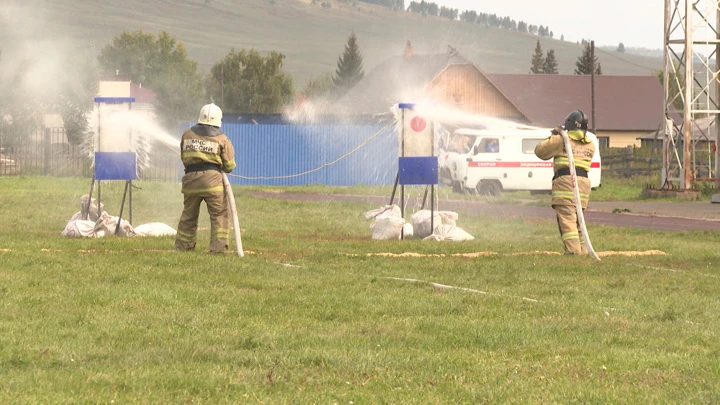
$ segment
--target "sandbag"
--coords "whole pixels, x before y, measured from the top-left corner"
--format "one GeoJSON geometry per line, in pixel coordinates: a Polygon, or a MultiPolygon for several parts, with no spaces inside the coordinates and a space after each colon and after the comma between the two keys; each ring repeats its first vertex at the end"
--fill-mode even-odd
{"type": "Polygon", "coordinates": [[[121,236],[135,236],[135,232],[133,227],[127,220],[123,219],[121,220],[120,227],[115,234],[118,222],[120,218],[116,216],[110,216],[107,212],[103,212],[100,218],[96,221],[94,229],[96,237],[100,237],[116,235],[121,236]]]}
{"type": "Polygon", "coordinates": [[[88,220],[75,219],[68,222],[65,227],[61,233],[63,236],[74,237],[95,237],[94,227],[96,222],[88,220]]]}
{"type": "Polygon", "coordinates": [[[474,240],[474,237],[462,229],[454,225],[443,224],[436,227],[432,235],[425,237],[424,240],[449,241],[461,241],[474,240]]]}
{"type": "Polygon", "coordinates": [[[388,205],[366,212],[365,217],[367,220],[374,219],[374,222],[369,226],[373,229],[371,239],[385,240],[400,239],[402,230],[405,222],[401,215],[401,210],[399,206],[395,205],[388,205]]]}
{"type": "MultiPolygon", "coordinates": [[[[421,238],[425,238],[431,235],[434,231],[431,227],[431,210],[419,210],[411,217],[411,221],[414,231],[414,235],[421,238]]],[[[434,217],[433,224],[436,228],[440,225],[455,225],[459,215],[455,212],[449,211],[435,211],[433,217],[434,217]]]]}
{"type": "Polygon", "coordinates": [[[157,222],[153,222],[140,225],[134,228],[136,236],[172,236],[177,234],[176,230],[170,226],[166,224],[157,222]]]}
{"type": "MultiPolygon", "coordinates": [[[[104,204],[100,203],[99,211],[98,210],[96,199],[92,197],[88,211],[88,219],[92,221],[96,221],[100,218],[98,212],[99,212],[103,212],[104,204]]],[[[88,201],[89,195],[85,193],[80,199],[80,204],[81,214],[85,208],[86,209],[88,201]]]]}
{"type": "Polygon", "coordinates": [[[400,239],[402,230],[405,224],[405,220],[403,218],[387,216],[376,220],[373,225],[372,239],[385,240],[400,239]]]}
{"type": "Polygon", "coordinates": [[[366,220],[374,219],[378,219],[388,217],[394,217],[399,218],[402,216],[400,207],[396,205],[386,205],[377,209],[371,210],[365,213],[364,216],[366,220]]]}

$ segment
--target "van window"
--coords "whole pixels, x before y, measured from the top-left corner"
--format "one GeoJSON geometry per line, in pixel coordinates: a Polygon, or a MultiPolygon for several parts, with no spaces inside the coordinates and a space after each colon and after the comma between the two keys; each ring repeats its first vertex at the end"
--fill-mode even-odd
{"type": "Polygon", "coordinates": [[[532,138],[522,139],[522,149],[523,153],[528,154],[534,154],[535,147],[540,143],[543,139],[532,138]]]}
{"type": "Polygon", "coordinates": [[[458,135],[456,134],[449,143],[448,148],[449,151],[454,152],[465,154],[471,151],[476,139],[474,136],[462,135],[458,135]]]}
{"type": "Polygon", "coordinates": [[[483,153],[499,153],[499,143],[497,138],[484,138],[480,143],[478,148],[478,152],[483,153]]]}

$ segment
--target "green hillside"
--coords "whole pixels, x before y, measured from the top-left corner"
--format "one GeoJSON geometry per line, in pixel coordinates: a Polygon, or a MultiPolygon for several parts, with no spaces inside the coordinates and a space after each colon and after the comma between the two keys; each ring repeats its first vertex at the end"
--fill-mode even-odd
{"type": "MultiPolygon", "coordinates": [[[[29,49],[43,49],[38,45],[49,41],[59,48],[67,42],[98,50],[124,30],[142,30],[153,33],[165,30],[185,44],[190,58],[197,60],[201,69],[206,70],[231,49],[253,48],[264,54],[274,49],[286,55],[285,69],[294,79],[297,88],[301,88],[308,79],[334,71],[348,36],[354,31],[357,35],[366,73],[389,56],[402,53],[407,39],[411,40],[415,53],[431,53],[444,52],[451,46],[489,73],[527,73],[538,36],[433,17],[427,17],[359,2],[354,6],[340,4],[332,0],[330,9],[306,0],[211,0],[210,5],[205,5],[205,0],[4,0],[0,8],[2,19],[0,41],[4,59],[20,46],[32,45],[29,49]]],[[[648,75],[662,68],[661,59],[599,50],[598,55],[604,75],[648,75]]],[[[540,38],[543,51],[554,49],[560,74],[573,74],[576,59],[582,53],[582,45],[548,38],[540,38]]],[[[558,38],[561,34],[557,27],[553,27],[558,38]]],[[[551,22],[538,21],[532,23],[547,24],[551,22]]]]}

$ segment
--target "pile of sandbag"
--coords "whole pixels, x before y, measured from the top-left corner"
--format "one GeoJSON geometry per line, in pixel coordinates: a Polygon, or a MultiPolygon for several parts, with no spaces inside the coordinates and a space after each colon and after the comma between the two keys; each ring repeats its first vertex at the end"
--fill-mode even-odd
{"type": "Polygon", "coordinates": [[[126,220],[122,219],[117,216],[112,216],[103,210],[103,203],[98,207],[94,199],[90,199],[90,204],[88,208],[88,195],[83,195],[80,200],[81,204],[81,210],[72,216],[61,233],[63,236],[74,237],[93,237],[97,238],[114,235],[131,237],[134,236],[156,236],[175,235],[177,230],[163,223],[155,222],[141,225],[135,228],[126,220]],[[83,219],[83,210],[87,210],[87,219],[83,219]]]}
{"type": "Polygon", "coordinates": [[[450,211],[442,211],[418,210],[411,218],[412,225],[414,229],[415,236],[428,240],[446,241],[459,241],[472,240],[475,238],[457,225],[458,213],[450,211]]]}
{"type": "Polygon", "coordinates": [[[405,219],[402,217],[400,207],[396,205],[387,205],[377,209],[366,212],[365,217],[366,220],[374,220],[370,226],[372,230],[372,239],[384,240],[399,239],[401,238],[403,227],[406,223],[405,219]]]}
{"type": "Polygon", "coordinates": [[[474,237],[456,225],[458,213],[450,211],[436,211],[432,214],[430,210],[421,210],[412,215],[410,224],[406,222],[401,213],[401,209],[396,205],[388,205],[372,210],[365,213],[365,220],[375,220],[371,225],[373,239],[386,240],[415,237],[421,238],[425,240],[450,241],[474,240],[474,237]]]}

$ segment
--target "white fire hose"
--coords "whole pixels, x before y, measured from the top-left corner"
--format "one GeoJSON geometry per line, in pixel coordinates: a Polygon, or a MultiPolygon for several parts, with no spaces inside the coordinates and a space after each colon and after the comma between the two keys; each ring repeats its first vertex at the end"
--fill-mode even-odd
{"type": "Polygon", "coordinates": [[[227,175],[223,172],[223,180],[224,190],[226,195],[226,199],[229,206],[233,222],[234,236],[237,253],[239,257],[243,257],[244,253],[241,240],[240,229],[237,212],[237,208],[231,186],[227,175]]]}
{"type": "Polygon", "coordinates": [[[578,222],[579,228],[583,236],[584,241],[589,254],[599,261],[601,260],[593,248],[586,228],[579,190],[577,182],[577,178],[572,150],[572,146],[566,130],[559,131],[563,139],[568,158],[570,175],[573,187],[575,208],[576,208],[578,222]]]}

